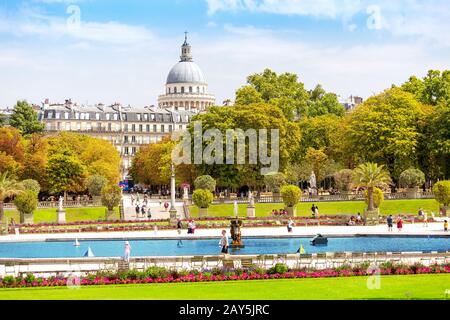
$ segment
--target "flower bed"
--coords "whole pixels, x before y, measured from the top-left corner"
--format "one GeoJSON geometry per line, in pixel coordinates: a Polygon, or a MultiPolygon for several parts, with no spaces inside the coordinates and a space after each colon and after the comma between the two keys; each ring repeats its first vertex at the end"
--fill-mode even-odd
{"type": "MultiPolygon", "coordinates": [[[[99,222],[88,221],[76,222],[64,224],[55,224],[47,223],[31,225],[18,225],[9,227],[9,233],[14,234],[17,227],[21,234],[72,233],[97,232],[112,232],[135,231],[153,231],[155,225],[161,230],[174,230],[176,227],[170,224],[169,220],[147,220],[143,221],[97,221],[99,222]]],[[[291,218],[297,227],[320,224],[322,226],[345,226],[349,219],[349,215],[324,216],[317,219],[312,219],[309,217],[297,217],[291,218]]],[[[283,217],[258,217],[254,218],[242,218],[244,227],[249,228],[278,227],[287,225],[289,218],[283,217]]],[[[202,229],[229,228],[229,221],[232,217],[228,218],[220,217],[210,217],[206,218],[195,219],[198,228],[202,229]]],[[[403,216],[404,221],[410,221],[421,222],[414,216],[403,216]]],[[[384,223],[384,218],[380,218],[380,223],[384,223]]],[[[429,222],[433,222],[430,218],[429,222]]]]}
{"type": "MultiPolygon", "coordinates": [[[[267,271],[257,268],[245,271],[238,269],[232,271],[221,269],[206,270],[202,272],[195,271],[178,271],[170,270],[158,267],[152,267],[142,272],[134,270],[123,272],[101,272],[82,277],[74,281],[74,277],[68,278],[60,278],[54,277],[48,278],[38,278],[31,274],[24,277],[14,277],[10,276],[0,279],[0,288],[45,287],[58,287],[74,285],[88,286],[101,285],[136,284],[164,283],[199,282],[230,281],[240,281],[282,279],[321,278],[348,277],[374,275],[373,268],[368,269],[368,264],[353,267],[345,266],[333,269],[321,270],[288,270],[287,266],[282,264],[278,264],[267,271]]],[[[436,265],[427,267],[417,264],[409,266],[387,263],[378,269],[377,274],[382,275],[401,275],[450,273],[450,264],[444,265],[436,265]]]]}

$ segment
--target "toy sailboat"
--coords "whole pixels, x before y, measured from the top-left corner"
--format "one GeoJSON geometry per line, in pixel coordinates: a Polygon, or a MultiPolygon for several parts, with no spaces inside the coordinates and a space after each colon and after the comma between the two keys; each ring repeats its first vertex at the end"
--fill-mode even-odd
{"type": "Polygon", "coordinates": [[[80,245],[80,244],[78,240],[79,239],[76,239],[73,245],[76,247],[79,247],[80,245]]]}
{"type": "Polygon", "coordinates": [[[94,254],[90,247],[88,247],[88,249],[84,255],[84,257],[94,257],[94,254]]]}

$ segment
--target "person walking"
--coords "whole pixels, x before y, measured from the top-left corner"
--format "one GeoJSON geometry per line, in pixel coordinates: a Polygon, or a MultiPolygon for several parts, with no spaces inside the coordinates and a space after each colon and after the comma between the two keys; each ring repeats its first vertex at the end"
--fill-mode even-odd
{"type": "Polygon", "coordinates": [[[222,237],[219,243],[219,245],[222,249],[221,248],[221,253],[226,254],[228,254],[228,249],[229,245],[228,238],[226,234],[226,230],[222,230],[222,237]]]}
{"type": "Polygon", "coordinates": [[[131,206],[135,205],[134,204],[135,198],[133,194],[131,194],[131,206]]]}
{"type": "Polygon", "coordinates": [[[397,227],[399,232],[401,232],[403,227],[403,221],[401,217],[399,217],[397,221],[397,227]]]}
{"type": "Polygon", "coordinates": [[[130,262],[131,250],[131,246],[129,242],[130,241],[126,241],[125,243],[124,252],[124,261],[128,263],[130,262]]]}
{"type": "Polygon", "coordinates": [[[143,218],[145,218],[145,216],[147,212],[147,208],[145,204],[143,204],[141,208],[141,213],[143,218]]]}
{"type": "Polygon", "coordinates": [[[291,220],[293,219],[289,219],[287,226],[288,233],[292,233],[294,224],[295,223],[291,220]]]}
{"type": "Polygon", "coordinates": [[[391,214],[387,219],[388,231],[391,232],[393,231],[393,218],[391,214]]]}
{"type": "Polygon", "coordinates": [[[193,232],[192,231],[193,223],[192,225],[192,221],[193,220],[189,221],[188,226],[187,234],[188,232],[188,234],[192,234],[193,232]]]}
{"type": "MultiPolygon", "coordinates": [[[[177,232],[179,236],[181,236],[183,225],[181,219],[178,219],[177,224],[177,232]]],[[[183,243],[181,238],[179,238],[177,244],[178,248],[179,247],[183,246],[183,243]]]]}
{"type": "Polygon", "coordinates": [[[139,203],[136,203],[135,211],[136,213],[136,218],[138,218],[140,213],[140,208],[139,203]]]}
{"type": "Polygon", "coordinates": [[[315,217],[316,212],[315,208],[315,204],[313,204],[311,208],[312,216],[313,220],[315,217]]]}
{"type": "Polygon", "coordinates": [[[424,227],[428,227],[428,220],[427,213],[425,212],[423,212],[423,225],[424,227]]]}
{"type": "Polygon", "coordinates": [[[319,219],[319,209],[317,205],[315,207],[315,215],[316,219],[319,219]]]}
{"type": "Polygon", "coordinates": [[[151,207],[149,207],[147,213],[147,218],[150,219],[152,218],[151,207]]]}

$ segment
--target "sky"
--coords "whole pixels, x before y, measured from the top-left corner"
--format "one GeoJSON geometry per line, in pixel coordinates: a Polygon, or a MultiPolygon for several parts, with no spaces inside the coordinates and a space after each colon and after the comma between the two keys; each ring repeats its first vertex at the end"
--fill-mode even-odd
{"type": "Polygon", "coordinates": [[[412,75],[424,77],[429,69],[450,69],[450,2],[446,0],[125,0],[0,0],[0,108],[13,106],[17,100],[23,99],[38,105],[47,98],[54,103],[70,99],[82,104],[113,103],[135,106],[157,105],[158,95],[163,94],[167,74],[178,61],[185,31],[189,31],[189,41],[193,48],[194,60],[201,67],[209,84],[209,91],[217,95],[217,105],[228,99],[234,99],[236,90],[246,84],[247,76],[269,68],[275,71],[296,73],[307,89],[312,89],[318,84],[342,97],[357,95],[365,98],[405,81],[412,75]]]}

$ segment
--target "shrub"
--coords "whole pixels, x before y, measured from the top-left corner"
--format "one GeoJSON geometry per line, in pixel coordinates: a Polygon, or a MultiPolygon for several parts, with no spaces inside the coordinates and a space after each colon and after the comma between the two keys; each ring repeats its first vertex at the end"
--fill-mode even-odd
{"type": "Polygon", "coordinates": [[[282,173],[278,172],[274,172],[268,174],[264,176],[264,183],[268,189],[269,191],[277,193],[280,192],[280,188],[284,185],[286,184],[286,175],[282,173]]]}
{"type": "Polygon", "coordinates": [[[170,271],[162,267],[152,266],[154,267],[150,267],[144,271],[145,276],[148,277],[155,279],[156,278],[165,278],[169,276],[170,275],[170,271]]]}
{"type": "Polygon", "coordinates": [[[194,185],[196,189],[203,189],[211,191],[209,192],[214,192],[216,188],[216,183],[215,179],[208,175],[203,175],[203,176],[196,177],[198,178],[194,181],[194,185]]]}
{"type": "Polygon", "coordinates": [[[198,189],[194,191],[192,198],[195,205],[200,208],[208,208],[211,204],[213,200],[213,195],[209,190],[203,189],[198,189]]]}
{"type": "Polygon", "coordinates": [[[269,274],[283,274],[287,272],[288,272],[289,269],[287,265],[286,264],[278,263],[276,265],[271,268],[266,272],[269,274]]]}
{"type": "Polygon", "coordinates": [[[32,284],[36,279],[34,275],[30,273],[31,274],[27,274],[27,275],[24,279],[27,284],[32,284]]]}
{"type": "Polygon", "coordinates": [[[103,205],[110,211],[113,211],[115,207],[119,206],[122,198],[122,189],[118,186],[113,185],[111,186],[106,186],[102,191],[102,196],[101,200],[103,205]]]}
{"type": "Polygon", "coordinates": [[[408,169],[401,173],[399,180],[400,186],[404,188],[414,188],[420,186],[425,183],[425,174],[421,171],[417,169],[408,169]]]}
{"type": "Polygon", "coordinates": [[[15,277],[11,276],[7,276],[3,278],[2,282],[7,286],[13,286],[15,283],[16,282],[15,277]]]}
{"type": "Polygon", "coordinates": [[[435,196],[436,201],[437,201],[444,206],[450,206],[450,180],[445,180],[447,181],[441,181],[436,183],[433,188],[433,192],[435,196]]]}
{"type": "Polygon", "coordinates": [[[36,210],[38,205],[38,201],[37,194],[32,191],[28,190],[26,191],[21,193],[17,196],[15,197],[14,202],[15,206],[16,206],[18,211],[22,214],[31,214],[36,210]]]}
{"type": "Polygon", "coordinates": [[[108,180],[104,177],[100,175],[93,175],[88,177],[86,181],[86,185],[90,194],[93,196],[101,196],[102,192],[103,188],[104,189],[108,182],[108,180]]]}
{"type": "Polygon", "coordinates": [[[289,207],[293,207],[297,205],[301,198],[301,191],[299,187],[293,185],[290,185],[282,187],[281,191],[281,195],[283,199],[284,204],[289,207]]]}
{"type": "MultiPolygon", "coordinates": [[[[384,195],[383,191],[379,188],[375,187],[373,191],[373,196],[374,206],[375,208],[379,208],[381,204],[384,200],[384,195]]],[[[366,204],[370,203],[369,202],[368,195],[368,191],[366,190],[365,189],[363,193],[365,200],[366,204]]]]}
{"type": "Polygon", "coordinates": [[[40,188],[41,189],[38,181],[32,179],[28,179],[21,182],[25,190],[27,191],[31,191],[35,193],[37,196],[40,192],[40,188]]]}

